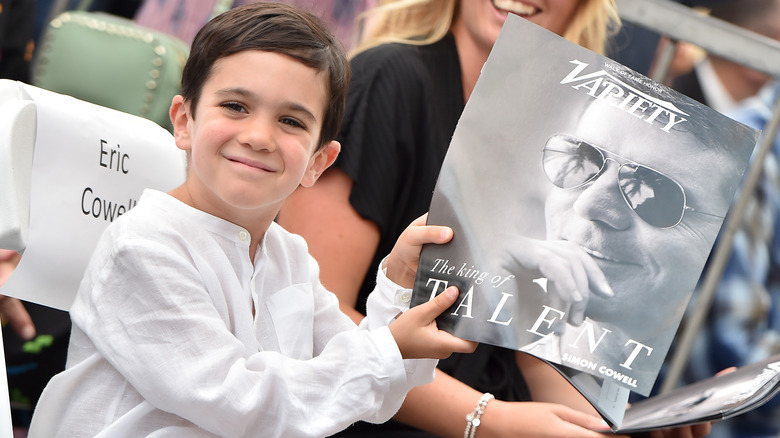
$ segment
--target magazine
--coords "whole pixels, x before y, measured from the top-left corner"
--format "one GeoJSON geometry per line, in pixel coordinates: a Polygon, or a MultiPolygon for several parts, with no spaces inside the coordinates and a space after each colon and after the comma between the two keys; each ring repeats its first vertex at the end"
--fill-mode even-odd
{"type": "Polygon", "coordinates": [[[633,404],[627,409],[620,430],[622,432],[637,432],[660,428],[672,427],[706,421],[727,419],[759,407],[776,395],[780,389],[780,354],[760,362],[744,366],[734,371],[685,386],[661,395],[655,396],[633,404]]]}
{"type": "Polygon", "coordinates": [[[759,133],[610,59],[587,50],[510,13],[458,123],[432,199],[427,223],[452,226],[455,236],[449,244],[424,246],[414,288],[413,305],[429,300],[450,285],[457,285],[461,297],[437,321],[440,327],[460,337],[526,352],[553,364],[596,407],[609,424],[618,429],[631,391],[647,397],[654,383],[752,153],[759,133]]]}

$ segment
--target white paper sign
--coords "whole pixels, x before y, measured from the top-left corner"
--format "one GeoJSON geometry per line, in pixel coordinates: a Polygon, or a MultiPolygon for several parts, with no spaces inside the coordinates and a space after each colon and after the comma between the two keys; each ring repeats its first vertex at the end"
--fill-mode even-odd
{"type": "Polygon", "coordinates": [[[171,134],[153,122],[61,95],[30,87],[28,91],[37,105],[37,134],[32,167],[30,218],[27,245],[20,263],[10,278],[0,289],[0,293],[68,311],[74,298],[87,263],[100,235],[110,223],[135,206],[143,190],[147,187],[167,191],[181,184],[185,175],[185,159],[182,151],[176,148],[171,134]]]}

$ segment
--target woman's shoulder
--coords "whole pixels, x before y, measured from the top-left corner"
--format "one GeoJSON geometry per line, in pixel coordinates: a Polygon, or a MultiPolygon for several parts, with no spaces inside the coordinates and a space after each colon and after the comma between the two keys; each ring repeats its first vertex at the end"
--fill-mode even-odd
{"type": "Polygon", "coordinates": [[[425,65],[420,55],[419,47],[407,44],[397,43],[387,43],[366,50],[356,55],[351,61],[353,82],[372,81],[377,77],[391,79],[395,78],[402,81],[415,78],[425,71],[425,65]]]}
{"type": "Polygon", "coordinates": [[[364,50],[355,55],[352,59],[352,64],[366,65],[399,61],[413,62],[418,60],[420,52],[419,46],[405,43],[384,43],[364,50]]]}
{"type": "Polygon", "coordinates": [[[354,77],[357,81],[367,78],[372,78],[377,76],[398,78],[398,80],[414,80],[422,76],[428,76],[439,69],[443,58],[449,58],[457,62],[457,54],[454,44],[449,36],[437,42],[425,45],[417,45],[405,43],[386,43],[368,49],[354,56],[351,62],[354,77]]]}

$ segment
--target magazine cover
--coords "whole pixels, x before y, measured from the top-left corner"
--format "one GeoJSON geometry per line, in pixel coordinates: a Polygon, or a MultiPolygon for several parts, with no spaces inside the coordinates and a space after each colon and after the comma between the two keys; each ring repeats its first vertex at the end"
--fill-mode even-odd
{"type": "Polygon", "coordinates": [[[611,422],[619,425],[629,391],[649,395],[757,140],[758,132],[600,55],[595,54],[521,18],[510,14],[458,123],[432,199],[427,223],[448,225],[454,229],[454,239],[447,245],[426,245],[422,253],[412,305],[427,301],[451,284],[460,287],[460,299],[437,320],[440,327],[460,337],[527,352],[554,364],[573,381],[581,373],[596,380],[600,393],[585,394],[595,404],[610,399],[616,411],[611,422]]]}

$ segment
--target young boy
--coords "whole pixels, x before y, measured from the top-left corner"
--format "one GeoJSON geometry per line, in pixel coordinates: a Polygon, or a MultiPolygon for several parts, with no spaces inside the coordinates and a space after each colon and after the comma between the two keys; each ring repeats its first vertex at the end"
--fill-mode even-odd
{"type": "Polygon", "coordinates": [[[335,141],[349,80],[347,58],[333,36],[311,15],[281,4],[256,3],[231,10],[208,23],[197,35],[182,77],[182,96],[175,97],[170,110],[177,146],[189,153],[186,183],[167,194],[146,190],[136,207],[109,227],[95,251],[71,311],[73,326],[67,369],[51,380],[37,406],[29,437],[82,436],[131,437],[224,437],[327,436],[358,420],[384,422],[396,412],[409,388],[431,381],[436,360],[401,360],[421,357],[442,358],[454,351],[472,351],[475,345],[436,329],[433,318],[455,301],[454,293],[441,294],[436,300],[410,310],[403,297],[412,283],[422,243],[445,243],[452,234],[450,229],[424,226],[422,218],[409,227],[387,259],[367,316],[359,330],[339,309],[337,299],[320,285],[317,267],[301,238],[288,233],[272,221],[284,201],[298,185],[311,186],[336,157],[340,147],[335,141]]]}

